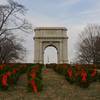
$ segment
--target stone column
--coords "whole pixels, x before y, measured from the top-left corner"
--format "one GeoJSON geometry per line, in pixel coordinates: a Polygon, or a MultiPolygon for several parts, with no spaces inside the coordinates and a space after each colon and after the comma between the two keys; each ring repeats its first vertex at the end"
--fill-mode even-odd
{"type": "Polygon", "coordinates": [[[62,42],[60,41],[59,45],[60,44],[59,51],[60,55],[59,53],[60,58],[59,56],[60,60],[59,58],[59,63],[63,63],[63,53],[62,42]]]}
{"type": "Polygon", "coordinates": [[[40,41],[39,46],[39,63],[43,63],[42,60],[42,43],[40,41]]]}
{"type": "Polygon", "coordinates": [[[39,50],[40,48],[39,57],[39,63],[43,63],[43,51],[42,42],[40,42],[39,50]]]}
{"type": "Polygon", "coordinates": [[[38,39],[35,39],[34,37],[35,42],[34,40],[34,63],[39,63],[39,51],[40,53],[39,48],[39,43],[38,39]]]}
{"type": "Polygon", "coordinates": [[[67,42],[67,38],[63,40],[63,63],[68,63],[68,50],[67,46],[68,46],[67,42]]]}

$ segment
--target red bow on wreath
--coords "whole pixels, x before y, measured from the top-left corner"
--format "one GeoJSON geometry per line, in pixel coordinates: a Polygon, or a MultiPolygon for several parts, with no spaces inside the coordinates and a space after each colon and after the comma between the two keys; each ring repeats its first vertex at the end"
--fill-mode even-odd
{"type": "Polygon", "coordinates": [[[72,68],[69,68],[67,72],[68,72],[68,75],[71,79],[72,75],[72,68]]]}
{"type": "Polygon", "coordinates": [[[2,77],[2,84],[5,88],[7,85],[7,81],[8,75],[6,74],[5,73],[2,77]]]}
{"type": "Polygon", "coordinates": [[[86,81],[87,79],[87,74],[85,70],[83,69],[82,68],[81,78],[82,76],[82,81],[86,81]]]}

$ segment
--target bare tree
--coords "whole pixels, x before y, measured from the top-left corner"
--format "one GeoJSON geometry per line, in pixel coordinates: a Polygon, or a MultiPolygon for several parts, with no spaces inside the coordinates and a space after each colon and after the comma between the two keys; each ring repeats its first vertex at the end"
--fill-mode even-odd
{"type": "Polygon", "coordinates": [[[80,35],[79,43],[78,46],[79,44],[78,53],[78,57],[77,58],[79,63],[89,63],[87,64],[91,63],[96,64],[100,64],[100,26],[98,25],[88,25],[80,35]]]}
{"type": "Polygon", "coordinates": [[[7,37],[3,38],[3,39],[0,43],[0,61],[1,65],[3,63],[13,63],[18,61],[22,61],[25,53],[25,49],[21,44],[16,41],[16,37],[13,35],[12,37],[12,35],[8,38],[9,37],[5,38],[7,37]]]}
{"type": "Polygon", "coordinates": [[[14,35],[17,31],[18,30],[26,32],[29,32],[31,29],[31,25],[26,21],[24,17],[25,17],[24,15],[26,10],[24,6],[12,0],[8,0],[8,4],[2,5],[0,5],[0,63],[8,63],[14,61],[16,60],[14,59],[19,59],[20,57],[19,55],[21,51],[25,51],[24,50],[23,46],[19,43],[17,42],[15,38],[17,38],[14,35]]]}
{"type": "Polygon", "coordinates": [[[0,5],[0,36],[4,35],[4,34],[8,32],[6,31],[16,30],[20,30],[25,31],[29,30],[31,26],[30,27],[29,23],[25,20],[23,15],[24,15],[26,10],[24,6],[20,4],[17,4],[19,3],[12,1],[14,0],[8,0],[8,4],[4,5],[0,5]]]}

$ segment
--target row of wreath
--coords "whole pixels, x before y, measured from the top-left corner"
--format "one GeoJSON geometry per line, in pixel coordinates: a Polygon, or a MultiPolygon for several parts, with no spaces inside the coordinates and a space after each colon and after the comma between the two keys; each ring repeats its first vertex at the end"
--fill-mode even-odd
{"type": "MultiPolygon", "coordinates": [[[[42,67],[43,69],[42,65],[36,64],[3,64],[1,65],[0,66],[0,90],[6,90],[10,88],[8,87],[10,87],[17,84],[17,82],[20,77],[23,73],[27,73],[28,79],[27,85],[28,87],[28,91],[32,91],[36,93],[40,93],[38,92],[41,91],[43,87],[42,72],[42,67]]],[[[67,79],[70,83],[74,83],[81,86],[82,87],[87,87],[91,84],[90,83],[97,80],[97,73],[96,66],[94,65],[89,66],[88,64],[88,66],[82,65],[84,66],[80,65],[77,65],[73,66],[66,64],[61,64],[63,65],[59,64],[61,65],[56,65],[53,67],[55,71],[63,75],[65,75],[66,81],[67,79]]]]}
{"type": "Polygon", "coordinates": [[[27,73],[28,79],[27,85],[28,87],[28,91],[32,91],[37,93],[37,92],[42,90],[43,84],[42,85],[43,81],[42,83],[42,77],[41,73],[42,69],[41,65],[33,64],[1,64],[0,67],[0,89],[1,91],[6,90],[7,90],[11,87],[15,85],[17,85],[18,80],[21,76],[22,75],[25,73],[27,73]]]}
{"type": "Polygon", "coordinates": [[[91,83],[98,80],[99,77],[98,76],[96,65],[81,65],[75,64],[77,65],[72,66],[68,64],[63,64],[61,65],[57,65],[52,68],[58,73],[64,75],[66,79],[69,83],[73,84],[73,83],[81,87],[86,88],[91,84],[89,83],[91,83]]]}

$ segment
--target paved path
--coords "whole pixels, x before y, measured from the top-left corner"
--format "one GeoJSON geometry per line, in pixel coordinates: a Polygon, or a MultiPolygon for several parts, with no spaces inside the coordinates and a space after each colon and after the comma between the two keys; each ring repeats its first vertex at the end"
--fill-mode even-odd
{"type": "Polygon", "coordinates": [[[64,77],[58,74],[51,69],[47,69],[48,71],[47,73],[43,73],[44,86],[43,90],[40,94],[40,96],[36,96],[38,95],[32,93],[28,93],[27,90],[26,85],[27,87],[27,79],[26,74],[22,76],[18,84],[18,86],[14,87],[8,91],[6,92],[0,92],[0,100],[100,100],[100,82],[98,82],[92,83],[88,89],[83,89],[79,87],[74,85],[70,85],[65,79],[64,77]]]}

